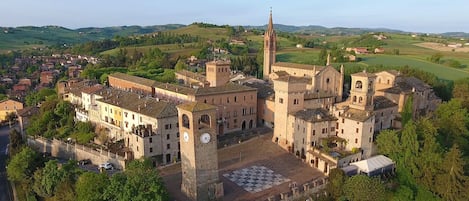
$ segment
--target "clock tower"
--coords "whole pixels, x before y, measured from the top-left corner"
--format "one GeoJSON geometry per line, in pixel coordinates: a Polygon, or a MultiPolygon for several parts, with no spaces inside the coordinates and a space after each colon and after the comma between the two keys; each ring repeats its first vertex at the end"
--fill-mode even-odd
{"type": "Polygon", "coordinates": [[[183,193],[192,200],[199,201],[220,200],[223,196],[223,183],[219,180],[218,167],[217,142],[216,129],[216,107],[203,103],[194,102],[177,106],[178,112],[179,131],[181,135],[180,141],[181,159],[182,178],[181,189],[183,193]]]}

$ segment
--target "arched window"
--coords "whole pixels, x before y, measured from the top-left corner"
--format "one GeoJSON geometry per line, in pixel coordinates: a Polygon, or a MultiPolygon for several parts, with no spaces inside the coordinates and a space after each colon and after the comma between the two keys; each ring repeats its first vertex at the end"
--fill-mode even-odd
{"type": "Polygon", "coordinates": [[[182,123],[183,127],[190,129],[190,122],[188,116],[185,114],[183,114],[182,117],[182,123]]]}
{"type": "Polygon", "coordinates": [[[357,97],[355,96],[354,95],[352,101],[355,102],[357,101],[357,97]]]}
{"type": "Polygon", "coordinates": [[[378,81],[378,83],[381,83],[381,78],[379,78],[378,81]]]}
{"type": "Polygon", "coordinates": [[[328,77],[326,80],[326,84],[329,84],[330,80],[328,77]]]}
{"type": "Polygon", "coordinates": [[[211,127],[210,122],[210,116],[206,114],[202,115],[200,118],[200,122],[201,126],[198,127],[200,127],[199,129],[205,126],[211,127]]]}
{"type": "Polygon", "coordinates": [[[360,104],[363,100],[363,98],[361,97],[359,97],[359,101],[358,101],[360,104]]]}
{"type": "Polygon", "coordinates": [[[355,88],[360,89],[362,89],[362,82],[361,81],[357,81],[355,85],[355,88]]]}

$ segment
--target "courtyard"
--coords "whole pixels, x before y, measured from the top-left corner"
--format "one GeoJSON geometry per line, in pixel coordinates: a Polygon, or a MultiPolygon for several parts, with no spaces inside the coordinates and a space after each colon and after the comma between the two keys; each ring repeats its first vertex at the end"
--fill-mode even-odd
{"type": "MultiPolygon", "coordinates": [[[[314,179],[324,176],[320,171],[308,166],[292,154],[288,153],[271,141],[272,134],[265,134],[242,143],[223,148],[218,150],[219,168],[219,178],[223,182],[225,195],[223,200],[228,201],[236,200],[241,201],[266,200],[270,196],[279,194],[290,190],[290,186],[295,185],[299,186],[314,179]]],[[[166,185],[171,196],[172,200],[183,201],[188,200],[181,191],[181,171],[180,164],[177,164],[161,168],[160,173],[166,185]]]]}

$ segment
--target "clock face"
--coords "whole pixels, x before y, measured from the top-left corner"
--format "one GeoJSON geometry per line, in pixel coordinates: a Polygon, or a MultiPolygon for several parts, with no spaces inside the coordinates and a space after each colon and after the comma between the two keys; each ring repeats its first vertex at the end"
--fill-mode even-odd
{"type": "Polygon", "coordinates": [[[183,138],[185,142],[188,142],[189,138],[189,136],[187,132],[184,132],[183,134],[183,138]]]}
{"type": "Polygon", "coordinates": [[[209,133],[205,133],[201,135],[200,138],[201,142],[204,143],[209,143],[210,141],[211,136],[210,135],[209,133]]]}

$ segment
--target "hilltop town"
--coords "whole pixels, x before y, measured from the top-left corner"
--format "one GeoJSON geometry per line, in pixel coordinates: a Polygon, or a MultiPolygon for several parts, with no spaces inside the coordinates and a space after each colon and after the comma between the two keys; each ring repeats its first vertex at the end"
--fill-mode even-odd
{"type": "MultiPolygon", "coordinates": [[[[344,48],[321,49],[316,64],[286,60],[279,57],[280,45],[285,33],[277,33],[271,11],[267,26],[262,35],[262,46],[258,52],[251,52],[252,41],[241,39],[244,33],[256,31],[228,29],[236,33],[229,42],[222,40],[229,48],[219,46],[215,38],[205,41],[200,52],[182,59],[157,48],[149,48],[144,54],[138,50],[114,49],[118,56],[93,56],[94,47],[114,46],[111,41],[78,45],[72,51],[82,51],[89,54],[68,53],[14,58],[13,64],[1,79],[6,99],[0,102],[0,120],[14,128],[10,135],[10,154],[12,158],[8,170],[8,177],[17,187],[33,185],[35,189],[25,194],[45,198],[67,195],[69,190],[81,200],[120,200],[119,188],[127,188],[133,176],[145,182],[134,184],[145,189],[153,187],[151,200],[340,200],[387,200],[386,195],[395,199],[463,200],[468,197],[464,160],[468,148],[467,81],[457,81],[454,87],[430,73],[407,67],[395,67],[371,66],[367,68],[358,68],[352,63],[369,58],[368,54],[382,54],[389,52],[382,41],[389,40],[385,33],[365,34],[364,39],[373,41],[369,47],[351,46],[344,48]],[[71,180],[63,179],[52,184],[51,190],[41,186],[46,179],[47,171],[70,175],[71,180]],[[28,155],[31,162],[20,175],[12,170],[28,155]],[[73,167],[87,173],[81,173],[67,173],[73,167]],[[35,160],[45,162],[40,165],[32,165],[35,160]],[[366,189],[354,189],[362,183],[366,189]],[[55,159],[70,161],[59,164],[55,159]],[[85,188],[93,182],[96,188],[85,188]],[[32,174],[37,169],[42,172],[32,174]]],[[[141,37],[149,41],[160,37],[170,40],[186,39],[190,44],[176,42],[180,51],[193,50],[202,39],[195,36],[159,33],[141,37]]],[[[137,39],[121,38],[121,43],[139,43],[137,39]]],[[[431,61],[440,60],[444,55],[432,55],[431,61]]],[[[139,188],[126,196],[140,195],[139,188]]],[[[295,44],[295,49],[304,49],[303,44],[295,44]]],[[[400,55],[399,49],[392,49],[392,54],[400,55]]],[[[176,48],[172,45],[165,46],[172,51],[176,48]]]]}

